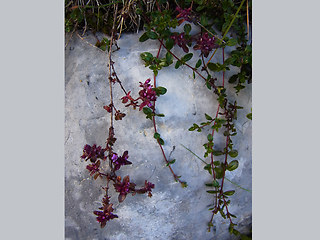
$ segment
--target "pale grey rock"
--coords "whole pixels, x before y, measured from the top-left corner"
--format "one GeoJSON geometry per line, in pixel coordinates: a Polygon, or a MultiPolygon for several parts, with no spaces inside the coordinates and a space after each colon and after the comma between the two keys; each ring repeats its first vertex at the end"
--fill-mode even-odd
{"type": "MultiPolygon", "coordinates": [[[[179,184],[174,182],[172,175],[165,164],[159,148],[153,137],[153,126],[143,113],[123,106],[120,100],[123,94],[118,84],[114,85],[114,97],[116,106],[128,115],[122,120],[114,123],[117,140],[115,150],[121,154],[124,150],[129,150],[129,160],[134,164],[122,167],[119,172],[121,176],[130,175],[130,179],[139,186],[143,185],[145,179],[155,184],[152,199],[144,195],[128,196],[122,204],[118,203],[117,196],[111,187],[111,200],[114,204],[115,212],[119,218],[109,222],[105,228],[101,230],[92,212],[100,207],[103,194],[101,188],[106,183],[101,180],[94,181],[89,175],[84,161],[79,159],[84,145],[91,144],[104,145],[111,117],[102,107],[109,103],[109,87],[107,77],[107,55],[83,41],[78,36],[73,36],[65,51],[65,233],[66,239],[96,240],[155,239],[159,240],[210,239],[222,240],[237,239],[228,233],[228,222],[219,216],[215,216],[215,232],[207,232],[207,223],[211,216],[208,206],[213,202],[212,196],[206,192],[205,183],[211,181],[211,176],[203,169],[204,164],[180,145],[183,144],[202,157],[204,153],[203,145],[209,130],[200,133],[187,131],[189,127],[204,120],[204,113],[214,116],[218,105],[214,94],[207,89],[200,78],[193,79],[191,70],[183,66],[176,71],[173,65],[160,71],[157,80],[157,85],[166,87],[168,92],[159,98],[156,106],[159,113],[165,114],[165,118],[157,118],[158,130],[165,141],[164,149],[167,155],[171,154],[171,159],[176,159],[173,169],[184,180],[188,182],[188,188],[181,188],[179,184]]],[[[138,42],[139,35],[122,35],[118,43],[121,49],[113,53],[113,58],[118,75],[126,89],[131,90],[134,97],[139,93],[139,81],[143,82],[153,76],[152,71],[145,67],[140,57],[141,52],[148,51],[156,54],[159,45],[156,41],[138,42]]],[[[251,129],[251,121],[246,118],[246,114],[251,112],[251,84],[237,96],[238,103],[245,108],[239,111],[236,123],[238,134],[234,139],[235,147],[239,152],[238,158],[240,165],[238,169],[232,172],[227,172],[227,177],[244,188],[251,189],[252,178],[251,129]]],[[[231,198],[230,211],[239,217],[234,221],[239,224],[238,229],[244,233],[248,233],[251,227],[252,201],[251,193],[238,188],[226,180],[224,189],[235,189],[236,193],[231,198]]],[[[224,139],[221,134],[215,136],[216,145],[223,146],[224,139]]],[[[94,37],[90,34],[84,37],[88,42],[95,43],[94,37]]],[[[175,46],[174,51],[179,55],[184,53],[175,46]]],[[[231,99],[236,97],[232,89],[229,94],[231,99]]],[[[222,59],[219,50],[214,58],[222,59]]],[[[196,61],[192,59],[190,63],[194,66],[196,61]]]]}

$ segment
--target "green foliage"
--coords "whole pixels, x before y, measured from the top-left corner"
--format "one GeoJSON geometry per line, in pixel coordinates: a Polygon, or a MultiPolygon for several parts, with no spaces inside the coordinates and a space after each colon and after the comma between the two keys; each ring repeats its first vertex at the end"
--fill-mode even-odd
{"type": "Polygon", "coordinates": [[[106,50],[109,51],[110,47],[110,40],[106,38],[103,38],[101,42],[99,41],[98,40],[95,46],[99,47],[101,50],[106,51],[106,50]]]}
{"type": "Polygon", "coordinates": [[[236,150],[231,150],[233,151],[229,151],[228,153],[230,157],[234,158],[238,156],[238,151],[236,150]]]}
{"type": "Polygon", "coordinates": [[[145,62],[145,66],[152,70],[156,76],[157,76],[159,69],[160,71],[163,67],[167,67],[173,63],[173,56],[168,52],[165,57],[165,58],[160,59],[156,57],[154,57],[151,53],[147,52],[145,52],[140,54],[141,59],[145,62]]]}
{"type": "Polygon", "coordinates": [[[189,24],[185,24],[184,27],[184,32],[187,34],[189,34],[191,30],[191,25],[189,24]]]}
{"type": "Polygon", "coordinates": [[[174,160],[168,161],[169,162],[165,165],[168,166],[172,164],[175,163],[176,159],[172,159],[174,160]]]}
{"type": "Polygon", "coordinates": [[[229,171],[232,171],[238,168],[239,164],[238,160],[234,160],[232,161],[228,164],[227,170],[229,171]]]}
{"type": "Polygon", "coordinates": [[[154,88],[153,89],[156,93],[158,96],[163,95],[167,92],[167,89],[163,87],[159,86],[160,87],[154,88]]]}

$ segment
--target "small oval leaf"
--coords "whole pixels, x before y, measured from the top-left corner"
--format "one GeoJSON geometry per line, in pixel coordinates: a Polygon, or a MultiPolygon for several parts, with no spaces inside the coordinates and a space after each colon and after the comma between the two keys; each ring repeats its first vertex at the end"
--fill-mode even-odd
{"type": "Polygon", "coordinates": [[[229,171],[232,171],[238,168],[239,164],[238,160],[234,160],[232,161],[228,164],[227,170],[229,171]]]}

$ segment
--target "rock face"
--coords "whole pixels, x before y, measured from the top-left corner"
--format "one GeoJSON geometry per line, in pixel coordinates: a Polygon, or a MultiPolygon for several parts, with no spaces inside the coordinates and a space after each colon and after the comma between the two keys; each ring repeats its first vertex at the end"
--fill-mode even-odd
{"type": "MultiPolygon", "coordinates": [[[[119,218],[108,222],[105,228],[101,229],[92,212],[101,206],[101,201],[104,192],[101,188],[107,183],[100,179],[94,181],[85,168],[87,163],[80,159],[84,144],[95,144],[105,146],[111,116],[102,108],[110,102],[107,65],[107,54],[91,46],[87,42],[95,44],[95,38],[91,35],[85,36],[86,42],[74,34],[65,51],[65,233],[66,239],[80,240],[106,239],[110,240],[141,239],[173,240],[196,239],[206,240],[213,239],[223,240],[236,238],[228,233],[228,222],[219,216],[214,217],[215,230],[207,233],[207,224],[212,214],[208,209],[213,202],[213,196],[207,193],[208,188],[204,185],[213,178],[204,168],[204,163],[184,148],[182,144],[203,158],[204,150],[203,145],[210,130],[206,129],[201,133],[187,131],[193,124],[205,121],[204,112],[214,117],[218,106],[215,95],[209,91],[200,78],[193,79],[191,70],[183,66],[176,70],[173,65],[160,71],[157,80],[157,85],[165,87],[168,92],[157,100],[156,107],[158,112],[165,114],[164,118],[157,117],[157,128],[165,142],[164,149],[167,156],[177,160],[172,166],[177,175],[181,175],[181,179],[188,183],[188,188],[181,188],[180,184],[176,183],[164,161],[159,147],[153,137],[153,125],[142,112],[124,107],[120,100],[124,95],[118,84],[114,85],[115,106],[127,115],[124,119],[114,123],[116,138],[115,151],[121,153],[128,149],[131,165],[123,166],[118,173],[123,177],[127,175],[139,186],[143,186],[145,179],[155,184],[152,199],[144,195],[128,196],[123,203],[119,204],[113,188],[110,189],[111,201],[119,218]]],[[[133,97],[138,95],[139,83],[153,77],[152,71],[144,66],[139,54],[146,51],[156,54],[159,46],[156,41],[138,42],[140,34],[122,35],[118,43],[120,50],[114,52],[115,69],[125,88],[132,91],[133,97]]],[[[237,95],[238,105],[245,107],[238,111],[238,119],[236,123],[238,134],[233,138],[234,146],[238,151],[239,168],[232,172],[227,172],[226,177],[243,188],[252,189],[251,121],[245,117],[251,110],[251,84],[237,95]]],[[[226,181],[225,190],[237,190],[231,198],[230,212],[237,216],[238,230],[247,234],[251,228],[252,200],[251,194],[226,181]]],[[[215,138],[215,145],[223,147],[224,138],[220,132],[215,138]]],[[[199,52],[194,52],[194,59],[190,60],[191,65],[195,65],[199,52]]],[[[230,86],[229,98],[235,98],[234,89],[230,86]]],[[[183,52],[180,48],[174,47],[173,51],[181,56],[183,52]]],[[[214,59],[222,59],[220,50],[214,59]]],[[[165,51],[162,51],[160,57],[164,57],[165,51]]],[[[228,72],[227,77],[233,74],[228,72]]],[[[238,69],[230,69],[234,72],[238,69]]]]}

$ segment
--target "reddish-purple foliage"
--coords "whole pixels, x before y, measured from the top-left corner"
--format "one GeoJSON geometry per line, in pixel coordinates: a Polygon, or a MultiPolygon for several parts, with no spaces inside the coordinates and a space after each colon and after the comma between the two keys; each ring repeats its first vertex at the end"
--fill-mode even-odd
{"type": "Polygon", "coordinates": [[[122,177],[118,176],[117,181],[114,185],[116,191],[120,193],[118,197],[119,202],[123,202],[126,197],[127,194],[131,192],[132,193],[136,192],[135,191],[135,187],[136,185],[135,183],[131,183],[130,180],[129,176],[124,177],[122,182],[121,183],[121,178],[122,177]]]}
{"type": "Polygon", "coordinates": [[[182,18],[179,20],[179,24],[180,24],[185,21],[187,21],[191,22],[191,7],[187,9],[183,9],[179,7],[176,7],[176,11],[178,11],[179,12],[177,16],[176,15],[177,19],[182,18]]]}
{"type": "Polygon", "coordinates": [[[95,143],[93,146],[91,146],[87,144],[86,146],[85,144],[83,151],[83,155],[80,157],[86,160],[89,160],[94,163],[99,158],[103,160],[107,159],[106,158],[104,154],[104,151],[105,153],[106,149],[104,149],[100,146],[97,147],[95,143]]]}
{"type": "Polygon", "coordinates": [[[115,218],[117,218],[119,217],[111,212],[115,209],[112,208],[113,204],[109,203],[109,201],[110,197],[106,195],[103,199],[102,201],[103,205],[103,207],[98,208],[103,211],[96,211],[92,212],[96,215],[97,215],[96,219],[100,224],[102,229],[106,224],[106,222],[115,218]]]}
{"type": "Polygon", "coordinates": [[[140,111],[145,106],[147,106],[153,109],[154,107],[151,102],[152,101],[156,101],[157,97],[156,93],[152,88],[154,87],[148,83],[152,80],[148,79],[145,82],[145,83],[140,82],[140,87],[144,88],[143,89],[139,91],[139,94],[140,98],[143,102],[140,104],[139,109],[140,111]]]}
{"type": "Polygon", "coordinates": [[[195,50],[201,50],[205,57],[208,57],[209,54],[212,50],[213,49],[218,47],[218,45],[216,44],[214,36],[210,37],[209,38],[209,34],[206,32],[202,34],[197,41],[197,43],[194,47],[195,50]]]}
{"type": "Polygon", "coordinates": [[[122,165],[129,165],[133,163],[129,161],[128,160],[128,151],[125,151],[121,157],[120,157],[115,153],[114,152],[111,158],[112,161],[114,165],[114,169],[115,171],[119,170],[122,165]]]}
{"type": "Polygon", "coordinates": [[[185,34],[184,32],[179,34],[177,33],[175,33],[169,38],[173,39],[175,44],[176,44],[183,49],[184,52],[188,53],[189,51],[188,46],[187,48],[187,44],[191,43],[190,42],[190,40],[185,38],[185,34]]]}
{"type": "Polygon", "coordinates": [[[91,176],[94,175],[94,174],[99,172],[100,162],[100,160],[99,160],[95,163],[94,163],[87,165],[86,169],[89,171],[91,176]]]}

